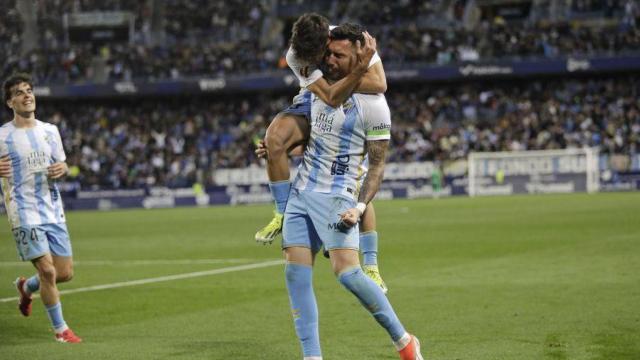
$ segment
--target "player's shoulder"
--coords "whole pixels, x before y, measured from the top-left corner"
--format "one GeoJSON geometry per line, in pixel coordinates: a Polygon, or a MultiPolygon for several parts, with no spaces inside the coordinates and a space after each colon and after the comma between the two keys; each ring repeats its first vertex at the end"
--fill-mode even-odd
{"type": "Polygon", "coordinates": [[[12,121],[8,121],[6,122],[0,126],[0,130],[9,130],[15,128],[12,121]]]}
{"type": "Polygon", "coordinates": [[[353,96],[354,100],[358,107],[362,111],[375,111],[381,108],[388,108],[388,105],[386,101],[386,97],[382,94],[368,94],[355,93],[353,96]]]}
{"type": "Polygon", "coordinates": [[[56,125],[36,119],[36,122],[37,126],[42,128],[47,131],[57,131],[58,129],[56,125]]]}
{"type": "Polygon", "coordinates": [[[0,126],[0,137],[5,138],[9,134],[15,130],[15,127],[12,121],[9,121],[0,126]]]}

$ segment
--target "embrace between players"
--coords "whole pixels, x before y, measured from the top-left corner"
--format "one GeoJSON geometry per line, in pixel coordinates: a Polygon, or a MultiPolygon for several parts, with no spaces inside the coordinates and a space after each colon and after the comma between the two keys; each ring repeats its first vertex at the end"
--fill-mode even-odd
{"type": "Polygon", "coordinates": [[[353,294],[387,332],[403,360],[421,360],[420,345],[416,337],[406,332],[385,295],[387,289],[379,274],[377,266],[377,235],[375,231],[375,214],[371,203],[383,179],[386,152],[389,144],[391,123],[390,111],[385,99],[386,81],[380,58],[376,52],[376,42],[362,27],[352,24],[330,27],[327,19],[317,14],[304,14],[293,25],[291,46],[287,53],[287,63],[300,82],[301,91],[294,99],[292,105],[277,115],[267,130],[265,141],[256,151],[258,155],[267,157],[269,185],[276,204],[275,216],[269,224],[255,235],[256,241],[270,243],[282,231],[284,256],[286,260],[285,277],[297,336],[301,344],[304,360],[321,360],[317,306],[312,283],[312,270],[315,257],[322,247],[328,252],[333,270],[340,283],[353,294]],[[301,146],[306,148],[294,182],[290,182],[288,152],[301,146]],[[358,249],[363,251],[364,267],[360,266],[358,249]],[[364,230],[360,235],[358,222],[364,230]]]}
{"type": "MultiPolygon", "coordinates": [[[[379,274],[377,266],[377,239],[374,210],[371,204],[382,180],[391,127],[390,111],[383,94],[386,90],[386,79],[375,41],[362,27],[352,24],[330,27],[327,19],[317,14],[304,14],[294,25],[287,62],[300,82],[301,90],[291,105],[273,120],[257,153],[267,158],[270,187],[276,203],[275,217],[268,226],[255,235],[257,241],[270,243],[282,231],[282,246],[286,260],[285,277],[296,330],[305,360],[321,360],[317,306],[312,284],[312,268],[315,257],[322,247],[328,252],[334,272],[341,284],[356,296],[365,308],[387,332],[403,360],[421,360],[419,340],[405,330],[385,295],[387,289],[379,274]],[[290,183],[288,152],[300,146],[306,147],[296,179],[290,183]],[[358,250],[363,252],[364,266],[360,266],[358,250]]],[[[14,119],[0,128],[0,174],[6,207],[19,255],[25,261],[32,261],[38,275],[16,279],[20,311],[25,317],[31,314],[32,293],[39,290],[58,342],[81,342],[63,319],[57,283],[71,280],[73,272],[72,251],[59,192],[55,180],[67,173],[66,157],[57,127],[35,119],[35,98],[30,77],[18,73],[6,80],[3,87],[5,104],[14,111],[14,119]]]]}

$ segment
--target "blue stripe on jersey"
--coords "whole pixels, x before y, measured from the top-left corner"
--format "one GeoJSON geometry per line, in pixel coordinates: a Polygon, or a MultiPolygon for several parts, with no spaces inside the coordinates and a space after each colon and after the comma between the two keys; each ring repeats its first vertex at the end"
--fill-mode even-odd
{"type": "MultiPolygon", "coordinates": [[[[349,154],[350,144],[351,146],[351,140],[357,119],[358,119],[358,109],[353,105],[345,114],[345,120],[339,134],[340,141],[339,145],[338,156],[349,154]]],[[[350,171],[343,175],[335,175],[331,188],[331,193],[335,194],[342,193],[346,176],[349,176],[350,171]]]]}
{"type": "Polygon", "coordinates": [[[56,154],[58,149],[58,145],[56,141],[55,142],[56,136],[53,132],[47,131],[45,129],[45,133],[47,136],[47,142],[51,149],[52,158],[52,162],[55,162],[59,160],[53,157],[53,154],[56,154]]]}
{"type": "Polygon", "coordinates": [[[310,122],[311,120],[311,113],[312,101],[312,97],[313,93],[312,92],[307,90],[303,95],[304,103],[305,104],[308,111],[306,115],[307,118],[310,122]]]}
{"type": "MultiPolygon", "coordinates": [[[[55,210],[55,219],[57,223],[62,218],[61,213],[62,209],[57,200],[61,196],[57,186],[57,182],[53,182],[53,183],[49,190],[51,198],[51,202],[55,210]]],[[[52,163],[60,160],[56,159],[52,155],[58,153],[58,144],[56,141],[56,136],[53,132],[45,131],[47,135],[49,144],[51,148],[52,158],[52,163]]]]}
{"type": "MultiPolygon", "coordinates": [[[[40,218],[40,223],[48,223],[46,210],[47,206],[44,200],[44,194],[43,185],[47,180],[41,172],[36,172],[34,175],[35,188],[34,193],[38,206],[38,211],[40,218]]],[[[40,151],[40,149],[33,130],[29,129],[26,132],[29,142],[31,146],[34,151],[40,151]]]]}
{"type": "Polygon", "coordinates": [[[317,183],[318,174],[321,166],[321,155],[325,150],[325,145],[322,139],[318,138],[314,140],[315,150],[311,165],[312,168],[308,177],[307,185],[305,188],[306,191],[313,191],[317,183]]]}
{"type": "Polygon", "coordinates": [[[17,153],[14,146],[14,141],[13,137],[14,133],[13,132],[6,138],[6,144],[8,148],[9,154],[12,160],[13,182],[13,192],[15,195],[16,206],[17,206],[19,220],[21,225],[26,224],[26,214],[21,209],[25,209],[25,202],[26,202],[21,189],[22,175],[20,165],[20,158],[17,153]]]}

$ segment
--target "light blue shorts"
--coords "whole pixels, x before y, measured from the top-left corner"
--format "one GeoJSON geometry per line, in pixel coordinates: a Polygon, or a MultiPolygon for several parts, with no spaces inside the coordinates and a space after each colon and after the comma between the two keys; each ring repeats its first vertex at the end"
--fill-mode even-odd
{"type": "Polygon", "coordinates": [[[72,257],[72,252],[71,245],[68,231],[65,223],[57,224],[27,225],[14,228],[12,231],[16,244],[19,257],[24,261],[32,260],[49,253],[56,256],[72,257]]]}
{"type": "Polygon", "coordinates": [[[287,114],[300,115],[306,117],[309,121],[311,117],[311,98],[312,94],[309,90],[303,89],[300,93],[293,98],[292,105],[280,112],[287,114]]]}
{"type": "Polygon", "coordinates": [[[282,248],[297,246],[310,248],[313,253],[317,252],[323,244],[326,250],[337,249],[359,249],[359,230],[357,224],[349,229],[342,229],[338,225],[340,221],[340,214],[356,205],[354,200],[330,194],[319,193],[310,191],[299,191],[293,188],[290,193],[284,216],[282,248]]]}

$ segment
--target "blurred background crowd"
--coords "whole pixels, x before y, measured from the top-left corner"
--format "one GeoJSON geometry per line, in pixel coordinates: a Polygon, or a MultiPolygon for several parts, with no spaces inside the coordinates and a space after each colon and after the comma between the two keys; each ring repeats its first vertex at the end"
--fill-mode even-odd
{"type": "Polygon", "coordinates": [[[491,16],[489,7],[483,14],[475,0],[435,1],[405,0],[381,3],[373,0],[325,1],[310,5],[301,1],[231,0],[144,1],[116,0],[106,1],[53,0],[39,1],[29,27],[18,7],[4,7],[9,10],[0,15],[0,48],[4,56],[0,68],[4,76],[17,69],[33,74],[38,82],[70,83],[141,79],[174,79],[268,71],[287,66],[283,58],[287,48],[287,35],[295,16],[287,16],[313,10],[325,14],[336,23],[351,21],[362,23],[375,35],[386,65],[392,68],[419,63],[442,64],[500,59],[520,59],[594,55],[615,55],[640,49],[640,29],[637,24],[640,11],[637,0],[555,0],[527,2],[527,16],[514,25],[506,16],[491,16]],[[134,14],[131,41],[114,43],[73,43],[64,29],[64,13],[116,10],[134,14]],[[26,44],[20,35],[26,31],[33,33],[26,44]]]}
{"type": "MultiPolygon", "coordinates": [[[[49,1],[8,1],[0,17],[0,73],[5,77],[15,71],[29,72],[41,84],[97,84],[117,80],[157,81],[271,72],[287,67],[283,58],[291,25],[299,13],[316,10],[337,23],[352,21],[364,24],[375,37],[386,69],[402,69],[410,65],[466,64],[492,60],[549,59],[588,56],[617,56],[640,51],[640,7],[637,0],[547,0],[521,1],[523,16],[517,16],[518,6],[513,7],[513,14],[497,12],[475,0],[394,1],[381,4],[373,0],[327,1],[310,4],[294,0],[186,0],[107,1],[53,0],[49,1]],[[131,15],[130,38],[120,42],[78,42],[70,40],[69,15],[94,11],[120,11],[131,15]]],[[[548,78],[480,81],[392,84],[386,94],[392,113],[392,141],[389,162],[446,161],[465,158],[470,151],[528,150],[599,146],[603,155],[638,155],[640,140],[640,76],[636,74],[604,74],[596,77],[548,78]]],[[[42,101],[38,106],[37,118],[59,125],[74,177],[85,188],[134,188],[152,186],[184,187],[196,182],[215,186],[215,169],[254,166],[261,164],[253,153],[255,139],[260,139],[273,116],[288,105],[295,92],[281,92],[198,96],[79,100],[70,99],[42,101]]],[[[1,113],[6,122],[11,116],[6,107],[1,113]]]]}

